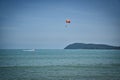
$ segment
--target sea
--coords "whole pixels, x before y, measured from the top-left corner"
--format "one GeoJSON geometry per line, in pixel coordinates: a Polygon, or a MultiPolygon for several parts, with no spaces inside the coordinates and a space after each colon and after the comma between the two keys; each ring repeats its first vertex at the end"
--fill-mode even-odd
{"type": "Polygon", "coordinates": [[[76,50],[68,49],[39,49],[33,50],[15,49],[0,49],[0,80],[120,80],[120,50],[109,50],[83,49],[74,49],[76,50]]]}

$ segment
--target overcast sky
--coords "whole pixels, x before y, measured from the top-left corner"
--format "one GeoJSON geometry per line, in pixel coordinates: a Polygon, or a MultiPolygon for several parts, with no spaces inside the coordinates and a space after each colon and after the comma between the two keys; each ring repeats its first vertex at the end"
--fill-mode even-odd
{"type": "Polygon", "coordinates": [[[77,42],[80,43],[89,43],[106,44],[118,46],[120,46],[120,0],[0,0],[0,48],[29,48],[50,49],[63,49],[66,45],[77,42]],[[66,28],[65,25],[66,25],[65,20],[70,18],[71,22],[66,28]]]}

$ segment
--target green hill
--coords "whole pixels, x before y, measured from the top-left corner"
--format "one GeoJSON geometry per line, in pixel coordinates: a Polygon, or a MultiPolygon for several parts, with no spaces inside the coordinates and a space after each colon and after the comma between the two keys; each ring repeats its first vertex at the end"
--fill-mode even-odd
{"type": "Polygon", "coordinates": [[[103,44],[92,44],[78,43],[75,43],[71,44],[65,47],[64,49],[116,49],[120,50],[120,47],[116,46],[114,46],[103,44]]]}

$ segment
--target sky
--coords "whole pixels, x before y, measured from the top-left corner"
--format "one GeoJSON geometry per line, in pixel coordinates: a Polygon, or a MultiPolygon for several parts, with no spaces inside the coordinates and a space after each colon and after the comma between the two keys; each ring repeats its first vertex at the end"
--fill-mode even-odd
{"type": "Polygon", "coordinates": [[[103,44],[107,44],[115,46],[120,46],[120,0],[0,0],[0,48],[11,49],[25,49],[29,48],[44,49],[62,49],[69,44],[76,43],[88,43],[103,44]],[[70,18],[71,22],[70,24],[66,24],[65,20],[70,18]]]}

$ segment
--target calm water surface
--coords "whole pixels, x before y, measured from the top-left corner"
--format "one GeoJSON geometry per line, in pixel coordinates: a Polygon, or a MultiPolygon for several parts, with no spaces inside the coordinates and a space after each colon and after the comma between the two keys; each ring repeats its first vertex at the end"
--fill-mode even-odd
{"type": "Polygon", "coordinates": [[[120,80],[120,50],[82,50],[84,49],[78,50],[71,50],[49,49],[38,49],[34,51],[25,51],[21,49],[1,49],[0,52],[0,80],[120,80]]]}

